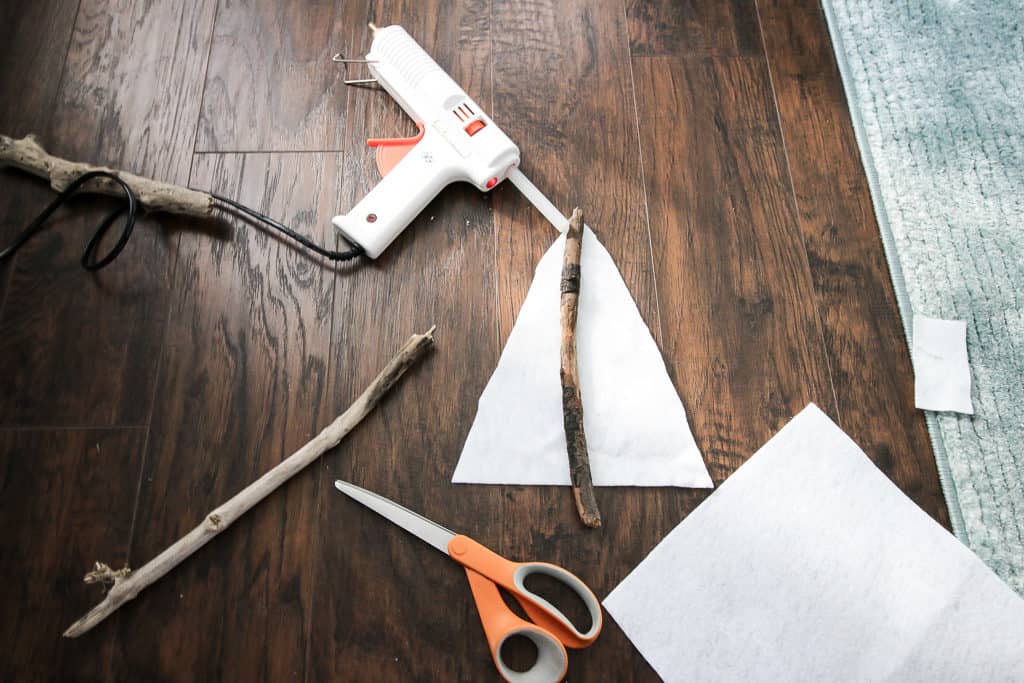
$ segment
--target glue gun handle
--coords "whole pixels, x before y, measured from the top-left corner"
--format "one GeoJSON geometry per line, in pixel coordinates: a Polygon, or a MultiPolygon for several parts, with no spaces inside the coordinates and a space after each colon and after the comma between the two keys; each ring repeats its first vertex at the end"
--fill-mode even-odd
{"type": "Polygon", "coordinates": [[[431,145],[426,137],[407,153],[356,206],[346,214],[334,217],[333,223],[347,239],[361,246],[370,258],[377,258],[405,228],[445,186],[458,179],[457,168],[445,158],[443,148],[431,145]]]}

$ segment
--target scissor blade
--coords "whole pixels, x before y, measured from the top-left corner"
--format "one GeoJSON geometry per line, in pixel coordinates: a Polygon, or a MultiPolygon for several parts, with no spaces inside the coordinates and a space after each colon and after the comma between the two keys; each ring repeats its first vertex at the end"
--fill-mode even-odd
{"type": "Polygon", "coordinates": [[[418,514],[382,496],[342,480],[335,480],[335,486],[338,490],[352,498],[441,551],[448,555],[448,542],[457,534],[418,514]]]}

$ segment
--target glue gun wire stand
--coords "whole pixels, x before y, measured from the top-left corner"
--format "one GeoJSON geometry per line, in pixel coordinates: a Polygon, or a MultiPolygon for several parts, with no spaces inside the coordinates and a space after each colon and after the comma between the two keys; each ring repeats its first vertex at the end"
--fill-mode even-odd
{"type": "Polygon", "coordinates": [[[328,250],[270,217],[227,197],[211,193],[161,182],[112,169],[68,161],[48,154],[31,135],[17,141],[0,134],[0,167],[11,166],[48,179],[58,195],[9,245],[0,250],[0,262],[6,260],[43,228],[50,216],[76,193],[85,192],[111,195],[123,199],[123,203],[100,221],[87,243],[80,264],[87,270],[96,271],[112,263],[125,248],[133,232],[139,208],[202,218],[211,216],[215,208],[242,215],[283,234],[309,250],[331,261],[347,261],[363,254],[363,249],[357,245],[343,251],[328,250]],[[120,234],[111,248],[102,257],[97,257],[97,251],[108,231],[123,217],[120,234]]]}

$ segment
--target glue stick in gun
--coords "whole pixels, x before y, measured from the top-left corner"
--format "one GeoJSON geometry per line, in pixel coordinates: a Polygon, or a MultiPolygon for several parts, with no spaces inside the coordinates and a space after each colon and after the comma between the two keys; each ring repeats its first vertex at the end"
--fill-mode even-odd
{"type": "Polygon", "coordinates": [[[369,139],[368,144],[376,149],[376,161],[383,178],[349,213],[334,217],[333,223],[348,240],[362,247],[370,258],[377,258],[443,188],[456,181],[469,182],[486,193],[508,177],[557,229],[564,230],[568,221],[533,185],[518,169],[521,154],[515,144],[402,27],[395,25],[379,29],[370,24],[374,34],[371,49],[364,60],[375,79],[416,123],[419,131],[415,137],[396,139],[369,139]]]}

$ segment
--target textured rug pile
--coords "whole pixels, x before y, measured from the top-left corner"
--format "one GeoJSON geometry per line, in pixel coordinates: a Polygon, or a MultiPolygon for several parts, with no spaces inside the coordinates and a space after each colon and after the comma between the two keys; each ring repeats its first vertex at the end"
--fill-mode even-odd
{"type": "Polygon", "coordinates": [[[975,2],[902,0],[824,0],[823,4],[851,110],[902,315],[908,330],[913,313],[966,321],[975,413],[974,417],[942,412],[927,415],[955,533],[1017,591],[1024,594],[1024,1],[975,2]]]}

